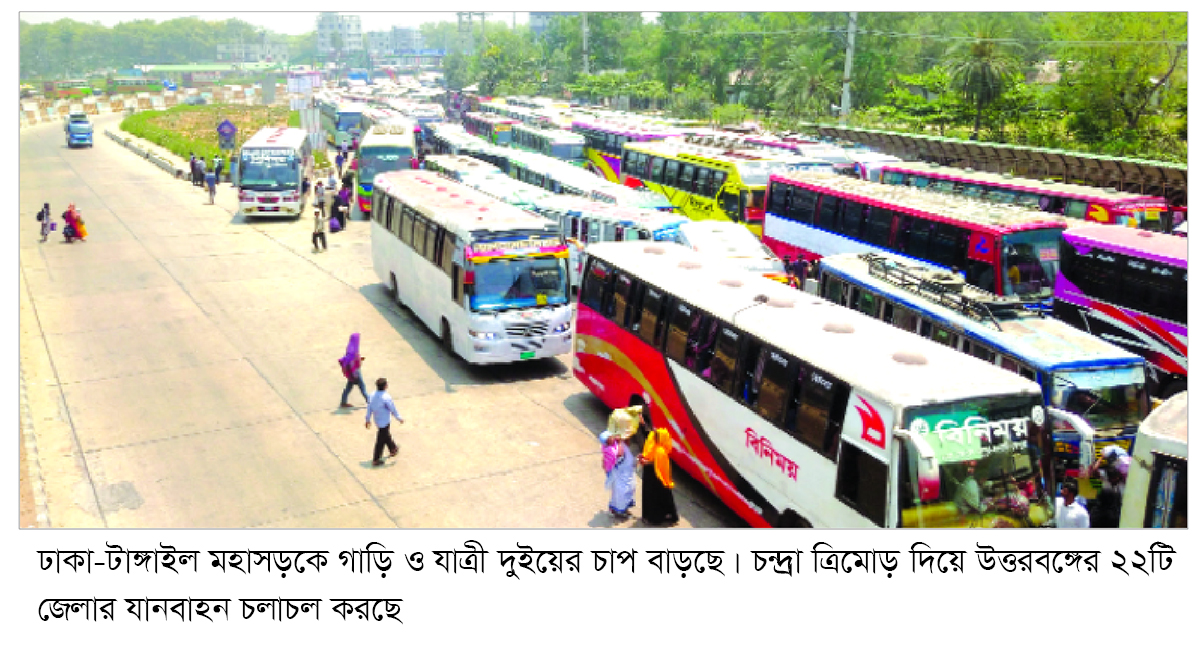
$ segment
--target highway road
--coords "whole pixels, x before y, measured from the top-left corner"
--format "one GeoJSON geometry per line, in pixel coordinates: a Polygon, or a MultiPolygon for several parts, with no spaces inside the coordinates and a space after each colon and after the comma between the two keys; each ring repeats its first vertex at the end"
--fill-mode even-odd
{"type": "MultiPolygon", "coordinates": [[[[570,373],[570,357],[477,369],[446,353],[432,334],[392,301],[372,270],[367,224],[358,222],[329,238],[328,252],[312,253],[310,219],[247,222],[236,210],[235,192],[225,184],[211,207],[204,192],[170,176],[102,135],[119,117],[99,117],[95,148],[68,151],[59,124],[33,126],[20,133],[20,351],[49,523],[55,527],[610,527],[596,433],[603,429],[607,411],[570,373]],[[354,392],[354,411],[337,408],[344,381],[337,363],[352,332],[361,332],[365,381],[385,376],[406,424],[393,430],[401,455],[378,469],[369,465],[375,430],[365,430],[362,396],[354,392]],[[81,210],[91,235],[86,243],[62,244],[61,233],[40,244],[35,212],[45,201],[57,217],[71,201],[81,210]]],[[[713,496],[677,468],[676,499],[684,527],[745,526],[713,496]]]]}

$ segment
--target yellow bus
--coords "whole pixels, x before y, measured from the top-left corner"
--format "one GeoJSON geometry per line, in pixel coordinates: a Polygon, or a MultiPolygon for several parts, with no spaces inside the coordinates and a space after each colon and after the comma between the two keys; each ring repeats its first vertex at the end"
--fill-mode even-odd
{"type": "Polygon", "coordinates": [[[664,195],[687,216],[695,220],[721,220],[743,223],[757,236],[761,238],[765,207],[765,194],[771,171],[787,169],[787,161],[762,153],[726,151],[673,141],[628,143],[623,146],[620,169],[622,184],[631,187],[644,187],[664,195]]]}

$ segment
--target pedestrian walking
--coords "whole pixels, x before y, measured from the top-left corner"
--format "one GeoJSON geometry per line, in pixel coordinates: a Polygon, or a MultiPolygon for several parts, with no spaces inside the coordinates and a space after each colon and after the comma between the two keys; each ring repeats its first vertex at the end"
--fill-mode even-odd
{"type": "Polygon", "coordinates": [[[348,168],[342,176],[342,187],[348,190],[353,189],[355,182],[355,172],[349,169],[348,168]]]}
{"type": "Polygon", "coordinates": [[[638,463],[643,465],[642,492],[643,509],[642,514],[643,521],[648,524],[662,526],[672,525],[678,522],[678,516],[672,493],[674,485],[671,475],[670,453],[673,447],[673,441],[667,429],[661,428],[649,432],[638,463]]]}
{"type": "Polygon", "coordinates": [[[222,159],[217,155],[213,160],[213,165],[218,185],[219,183],[222,170],[224,163],[222,159]]]}
{"type": "Polygon", "coordinates": [[[209,204],[211,205],[215,204],[216,182],[217,180],[216,175],[214,170],[210,170],[205,173],[205,182],[207,187],[209,198],[209,204]]]}
{"type": "Polygon", "coordinates": [[[38,221],[41,223],[40,228],[41,241],[46,242],[52,229],[53,223],[49,203],[44,203],[43,207],[39,212],[37,216],[38,221]]]}
{"type": "Polygon", "coordinates": [[[194,153],[189,153],[189,160],[190,176],[191,182],[193,186],[197,186],[197,166],[196,168],[197,159],[194,153]]]}
{"type": "Polygon", "coordinates": [[[345,159],[342,153],[339,151],[335,158],[336,168],[337,166],[338,175],[342,175],[343,166],[345,159]]]}
{"type": "Polygon", "coordinates": [[[205,185],[206,167],[204,157],[199,157],[196,162],[197,176],[197,186],[203,188],[205,185]]]}
{"type": "Polygon", "coordinates": [[[632,406],[628,408],[614,410],[609,419],[607,430],[600,434],[599,439],[602,445],[602,460],[606,475],[605,487],[611,491],[608,510],[615,520],[622,521],[628,519],[630,510],[635,504],[635,470],[636,458],[628,443],[631,436],[636,432],[641,420],[642,406],[632,406]]]}
{"type": "Polygon", "coordinates": [[[314,194],[315,206],[323,211],[325,210],[325,194],[324,181],[318,180],[314,189],[314,194]]]}
{"type": "Polygon", "coordinates": [[[338,217],[343,230],[348,226],[350,202],[351,202],[350,193],[350,187],[344,186],[339,190],[337,199],[338,209],[338,217]]]}
{"type": "Polygon", "coordinates": [[[75,209],[74,204],[71,204],[65,212],[61,215],[64,222],[64,227],[63,231],[64,243],[71,243],[78,239],[82,239],[79,226],[79,216],[75,209]]]}
{"type": "Polygon", "coordinates": [[[389,450],[389,457],[395,458],[398,454],[398,448],[391,436],[390,429],[391,418],[394,417],[401,424],[405,423],[403,419],[398,413],[391,397],[386,390],[388,385],[386,378],[379,378],[376,382],[377,390],[368,401],[365,427],[370,430],[373,416],[377,429],[377,435],[372,457],[372,466],[381,466],[385,463],[382,458],[383,448],[386,444],[389,450]]]}
{"type": "Polygon", "coordinates": [[[340,407],[345,408],[354,407],[348,403],[349,392],[356,386],[360,389],[365,400],[369,401],[364,383],[362,379],[361,365],[365,357],[361,355],[359,348],[360,340],[360,333],[354,333],[350,337],[345,355],[338,360],[344,376],[347,380],[341,400],[340,407]]]}
{"type": "Polygon", "coordinates": [[[327,250],[326,229],[327,220],[324,216],[322,207],[318,206],[314,210],[313,252],[317,252],[327,250]],[[318,240],[321,244],[318,248],[318,240]]]}
{"type": "Polygon", "coordinates": [[[331,169],[326,184],[326,189],[329,194],[335,194],[337,190],[337,179],[334,173],[331,169]]]}
{"type": "Polygon", "coordinates": [[[805,283],[808,278],[810,269],[810,264],[808,260],[803,257],[799,258],[794,266],[795,274],[799,282],[801,290],[805,283]]]}

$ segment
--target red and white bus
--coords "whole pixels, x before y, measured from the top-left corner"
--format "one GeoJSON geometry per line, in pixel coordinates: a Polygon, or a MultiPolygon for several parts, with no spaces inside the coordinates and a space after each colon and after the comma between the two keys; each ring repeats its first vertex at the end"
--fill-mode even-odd
{"type": "Polygon", "coordinates": [[[1166,198],[1087,186],[1014,177],[1010,175],[947,167],[925,162],[886,163],[882,168],[881,181],[886,184],[903,185],[962,195],[995,203],[1014,204],[1091,222],[1170,232],[1173,227],[1166,198]]]}
{"type": "Polygon", "coordinates": [[[1070,221],[1060,216],[1017,207],[992,205],[975,200],[906,187],[882,185],[850,177],[812,172],[772,174],[762,241],[777,254],[816,260],[827,255],[876,251],[894,252],[944,268],[963,272],[969,284],[1003,296],[1014,296],[1048,310],[1058,267],[1060,238],[1070,221]]]}
{"type": "Polygon", "coordinates": [[[646,405],[649,424],[669,429],[677,442],[671,458],[753,526],[805,526],[828,527],[1043,526],[1052,519],[1053,499],[1036,473],[1036,457],[1047,458],[1046,416],[1038,386],[1019,375],[744,270],[719,258],[670,243],[604,242],[589,246],[578,306],[573,370],[577,378],[609,407],[646,405]]]}

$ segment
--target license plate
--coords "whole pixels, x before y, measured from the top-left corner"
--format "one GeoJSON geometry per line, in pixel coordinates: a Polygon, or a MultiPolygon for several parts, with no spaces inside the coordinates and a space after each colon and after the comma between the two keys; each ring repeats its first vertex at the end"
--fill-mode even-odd
{"type": "Polygon", "coordinates": [[[274,212],[279,211],[279,208],[275,207],[259,207],[258,210],[260,212],[274,212]]]}
{"type": "Polygon", "coordinates": [[[535,352],[529,351],[531,352],[524,352],[520,353],[520,359],[522,360],[531,359],[535,357],[535,352]]]}

